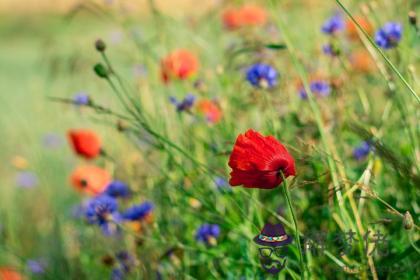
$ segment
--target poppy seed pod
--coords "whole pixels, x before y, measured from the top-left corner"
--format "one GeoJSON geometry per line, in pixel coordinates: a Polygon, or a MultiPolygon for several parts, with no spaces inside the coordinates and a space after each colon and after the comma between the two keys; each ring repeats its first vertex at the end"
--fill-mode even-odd
{"type": "Polygon", "coordinates": [[[99,63],[98,63],[93,67],[94,71],[99,77],[104,78],[108,78],[109,72],[103,64],[99,63]]]}
{"type": "Polygon", "coordinates": [[[95,46],[96,50],[100,52],[104,52],[106,50],[106,46],[105,42],[101,39],[99,39],[95,41],[95,46]]]}

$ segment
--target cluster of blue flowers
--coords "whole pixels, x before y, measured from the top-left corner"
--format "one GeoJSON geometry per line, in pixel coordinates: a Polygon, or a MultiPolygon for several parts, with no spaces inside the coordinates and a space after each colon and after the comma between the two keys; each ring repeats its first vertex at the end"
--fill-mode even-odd
{"type": "Polygon", "coordinates": [[[211,243],[211,240],[215,240],[219,237],[220,233],[220,226],[216,224],[209,224],[207,223],[202,225],[197,229],[195,239],[200,242],[202,242],[208,245],[212,244],[211,243]]]}
{"type": "Polygon", "coordinates": [[[274,87],[277,83],[278,75],[278,73],[276,69],[270,65],[261,63],[257,63],[248,68],[248,69],[246,73],[246,78],[251,85],[257,88],[270,88],[274,87]]]}
{"type": "Polygon", "coordinates": [[[118,198],[126,198],[130,196],[131,192],[127,184],[121,181],[115,180],[109,184],[103,193],[89,200],[83,208],[84,215],[89,223],[99,225],[105,235],[115,235],[118,231],[118,226],[121,222],[128,221],[140,221],[148,215],[152,211],[154,207],[152,203],[147,201],[141,204],[132,206],[121,213],[118,210],[118,198]]]}
{"type": "Polygon", "coordinates": [[[388,22],[381,28],[376,32],[375,37],[375,41],[378,46],[384,49],[390,49],[396,47],[400,41],[402,37],[402,33],[403,29],[401,24],[396,22],[388,22]]]}

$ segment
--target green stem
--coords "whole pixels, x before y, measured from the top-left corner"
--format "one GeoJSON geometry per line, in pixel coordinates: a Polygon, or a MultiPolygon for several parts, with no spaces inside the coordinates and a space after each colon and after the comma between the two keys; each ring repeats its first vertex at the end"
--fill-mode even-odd
{"type": "Polygon", "coordinates": [[[296,241],[297,243],[299,255],[299,259],[301,272],[301,278],[304,278],[306,269],[304,264],[302,251],[301,250],[301,246],[299,233],[297,221],[296,217],[295,212],[292,205],[288,188],[286,180],[283,173],[281,173],[281,175],[283,179],[283,187],[282,187],[284,195],[285,195],[288,206],[291,213],[292,218],[294,226],[295,236],[296,241]]]}

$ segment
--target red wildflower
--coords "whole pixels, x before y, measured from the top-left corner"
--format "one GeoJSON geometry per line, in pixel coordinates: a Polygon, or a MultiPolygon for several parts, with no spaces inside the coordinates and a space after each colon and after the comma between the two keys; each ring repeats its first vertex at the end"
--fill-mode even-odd
{"type": "Polygon", "coordinates": [[[210,100],[204,99],[206,100],[200,100],[197,105],[197,110],[205,116],[207,120],[208,121],[212,123],[216,123],[220,121],[222,117],[222,112],[216,102],[210,100]]]}
{"type": "MultiPolygon", "coordinates": [[[[358,28],[357,27],[353,22],[352,20],[348,20],[346,23],[346,30],[348,35],[350,39],[355,40],[359,39],[359,35],[357,31],[358,28]]],[[[355,16],[355,19],[358,24],[370,35],[372,35],[373,31],[373,28],[369,21],[364,18],[360,16],[355,16]]]]}
{"type": "Polygon", "coordinates": [[[358,72],[365,73],[369,73],[373,72],[376,68],[375,62],[374,61],[368,51],[364,50],[354,51],[350,56],[350,61],[353,68],[355,70],[358,72]]]}
{"type": "Polygon", "coordinates": [[[266,12],[263,8],[256,5],[245,5],[239,8],[229,8],[225,10],[222,14],[222,20],[225,27],[231,30],[247,26],[258,26],[266,24],[267,18],[266,12]]]}
{"type": "Polygon", "coordinates": [[[243,25],[254,26],[264,25],[266,22],[267,18],[266,13],[264,9],[258,6],[254,5],[245,5],[240,9],[241,17],[241,18],[243,25]]]}
{"type": "Polygon", "coordinates": [[[166,83],[175,78],[183,80],[188,78],[194,75],[198,70],[199,64],[198,60],[195,55],[187,50],[182,49],[174,51],[161,60],[161,73],[163,81],[166,83]]]}
{"type": "Polygon", "coordinates": [[[244,134],[240,134],[236,140],[235,144],[228,163],[232,170],[230,174],[231,176],[229,182],[231,186],[237,186],[242,185],[247,188],[252,188],[271,189],[276,187],[282,183],[282,178],[281,173],[282,171],[285,178],[295,175],[295,164],[293,158],[282,144],[272,136],[264,136],[251,129],[244,134]]]}
{"type": "Polygon", "coordinates": [[[78,129],[80,130],[71,130],[68,132],[68,136],[70,143],[77,154],[87,159],[92,159],[96,157],[100,154],[101,150],[101,141],[99,137],[94,131],[88,130],[78,129]]]}
{"type": "Polygon", "coordinates": [[[223,23],[226,28],[231,30],[239,28],[242,24],[241,18],[241,14],[239,10],[232,8],[227,8],[222,14],[222,19],[223,23]]]}
{"type": "Polygon", "coordinates": [[[90,195],[96,195],[102,193],[106,188],[111,181],[111,177],[107,170],[94,166],[86,165],[88,166],[81,166],[75,169],[72,174],[70,178],[72,185],[79,191],[85,192],[90,195]]]}
{"type": "Polygon", "coordinates": [[[6,267],[0,267],[0,280],[19,280],[23,279],[22,275],[13,269],[6,267]]]}

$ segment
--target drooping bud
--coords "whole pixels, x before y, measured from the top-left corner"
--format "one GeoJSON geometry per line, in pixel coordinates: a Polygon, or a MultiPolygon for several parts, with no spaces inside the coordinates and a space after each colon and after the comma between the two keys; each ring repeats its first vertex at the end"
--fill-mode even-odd
{"type": "Polygon", "coordinates": [[[106,48],[106,44],[105,43],[102,39],[99,39],[95,41],[95,46],[96,50],[100,52],[104,52],[106,48]]]}
{"type": "Polygon", "coordinates": [[[409,211],[406,211],[404,215],[403,221],[404,227],[407,231],[408,230],[412,229],[414,224],[413,219],[409,211]]]}
{"type": "Polygon", "coordinates": [[[408,15],[409,23],[414,26],[418,25],[417,24],[417,19],[416,12],[412,10],[413,11],[409,11],[408,15]]]}
{"type": "Polygon", "coordinates": [[[93,68],[95,72],[99,77],[104,78],[108,78],[109,72],[106,67],[102,64],[101,63],[97,63],[94,67],[95,68],[93,68]]]}

